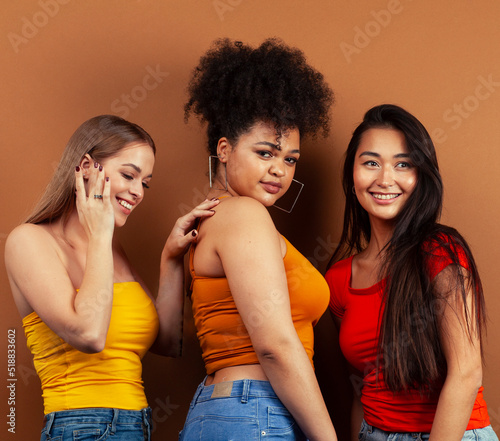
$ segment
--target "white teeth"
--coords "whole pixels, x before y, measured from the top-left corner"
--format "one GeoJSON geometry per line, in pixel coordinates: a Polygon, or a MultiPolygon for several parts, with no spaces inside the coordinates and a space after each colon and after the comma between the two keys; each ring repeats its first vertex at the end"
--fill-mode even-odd
{"type": "Polygon", "coordinates": [[[374,197],[378,199],[385,200],[391,199],[395,198],[399,196],[399,194],[375,194],[374,192],[373,197],[374,197]]]}
{"type": "Polygon", "coordinates": [[[123,200],[119,200],[119,204],[130,210],[132,209],[132,205],[127,202],[123,200]]]}

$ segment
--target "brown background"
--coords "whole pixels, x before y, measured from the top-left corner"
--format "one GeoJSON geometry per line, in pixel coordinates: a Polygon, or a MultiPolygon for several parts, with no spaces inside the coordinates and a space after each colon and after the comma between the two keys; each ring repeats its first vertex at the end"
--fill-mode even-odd
{"type": "MultiPolygon", "coordinates": [[[[1,439],[38,440],[42,417],[40,386],[27,350],[20,319],[10,295],[3,264],[3,248],[7,234],[27,214],[51,176],[65,144],[78,125],[92,116],[112,112],[146,127],[159,147],[153,185],[140,209],[119,233],[130,257],[152,289],[156,288],[159,256],[165,237],[176,218],[202,199],[207,185],[204,129],[194,120],[185,126],[182,109],[189,74],[213,39],[227,36],[255,44],[272,35],[304,50],[310,62],[324,74],[337,95],[330,138],[305,142],[297,177],[307,185],[292,215],[273,212],[278,228],[322,270],[340,233],[343,203],[338,166],[352,131],[369,107],[385,102],[402,105],[421,119],[435,139],[446,191],[443,221],[456,227],[470,242],[482,275],[490,319],[484,376],[485,393],[494,429],[500,430],[500,380],[498,376],[500,339],[498,287],[500,283],[499,216],[500,161],[498,157],[500,108],[499,0],[470,1],[376,0],[369,2],[340,1],[158,0],[71,1],[67,0],[20,0],[2,4],[0,49],[2,59],[0,90],[2,215],[0,222],[1,266],[0,403],[1,439]],[[7,432],[7,329],[16,329],[17,341],[16,435],[7,432]]],[[[182,426],[192,394],[205,373],[187,307],[183,358],[173,360],[149,354],[145,359],[144,379],[156,426],[155,439],[174,439],[182,426]]],[[[339,433],[344,433],[347,398],[343,395],[346,383],[335,384],[325,380],[338,377],[340,366],[328,317],[319,329],[317,366],[339,433]]]]}

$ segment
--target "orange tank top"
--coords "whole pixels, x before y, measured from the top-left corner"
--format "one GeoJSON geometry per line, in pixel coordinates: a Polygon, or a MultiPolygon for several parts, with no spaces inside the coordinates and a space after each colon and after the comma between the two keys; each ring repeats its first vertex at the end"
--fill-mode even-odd
{"type": "MultiPolygon", "coordinates": [[[[207,373],[209,375],[220,369],[233,366],[255,364],[259,363],[248,333],[238,312],[229,288],[228,279],[196,276],[193,266],[195,247],[190,248],[190,265],[193,315],[207,373]]],[[[284,237],[287,249],[284,261],[288,285],[293,324],[311,362],[313,358],[313,328],[328,306],[329,298],[329,288],[324,278],[306,258],[284,237]]],[[[265,320],[272,320],[272,309],[262,305],[258,314],[255,315],[255,326],[265,320]]]]}

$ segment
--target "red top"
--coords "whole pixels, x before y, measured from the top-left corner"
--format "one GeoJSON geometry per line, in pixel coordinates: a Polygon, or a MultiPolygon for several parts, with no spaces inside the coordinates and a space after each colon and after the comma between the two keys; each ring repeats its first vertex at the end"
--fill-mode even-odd
{"type": "MultiPolygon", "coordinates": [[[[351,375],[351,382],[357,390],[361,389],[361,400],[364,412],[364,418],[368,424],[389,432],[430,432],[434,418],[439,395],[439,391],[430,396],[426,394],[421,395],[418,390],[401,393],[394,393],[388,389],[384,382],[382,372],[376,382],[376,362],[379,333],[379,317],[383,312],[383,293],[385,279],[366,289],[354,289],[350,287],[352,256],[337,263],[329,269],[325,276],[330,288],[330,310],[342,320],[339,336],[340,346],[345,357],[350,364],[363,374],[363,379],[351,375]]],[[[490,423],[486,404],[483,398],[483,386],[478,392],[467,430],[487,427],[490,423]]],[[[433,255],[429,264],[429,273],[432,279],[452,262],[442,249],[431,250],[433,255]]],[[[467,267],[463,251],[457,253],[462,266],[467,267]]]]}

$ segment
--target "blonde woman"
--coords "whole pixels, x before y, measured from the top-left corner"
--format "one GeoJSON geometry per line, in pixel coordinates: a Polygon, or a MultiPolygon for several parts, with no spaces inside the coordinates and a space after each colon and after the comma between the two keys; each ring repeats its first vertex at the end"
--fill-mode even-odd
{"type": "Polygon", "coordinates": [[[132,266],[114,235],[115,228],[122,227],[144,198],[152,178],[156,147],[149,134],[137,125],[115,116],[103,115],[88,120],[79,127],[68,142],[59,165],[42,198],[27,221],[12,231],[7,240],[5,259],[13,296],[23,321],[26,336],[42,386],[45,417],[41,440],[150,440],[151,415],[143,389],[141,359],[150,347],[166,355],[176,355],[180,341],[183,281],[183,256],[187,246],[196,238],[196,230],[192,230],[195,218],[212,216],[216,201],[206,201],[177,221],[163,249],[160,267],[159,294],[154,298],[132,266]]]}

